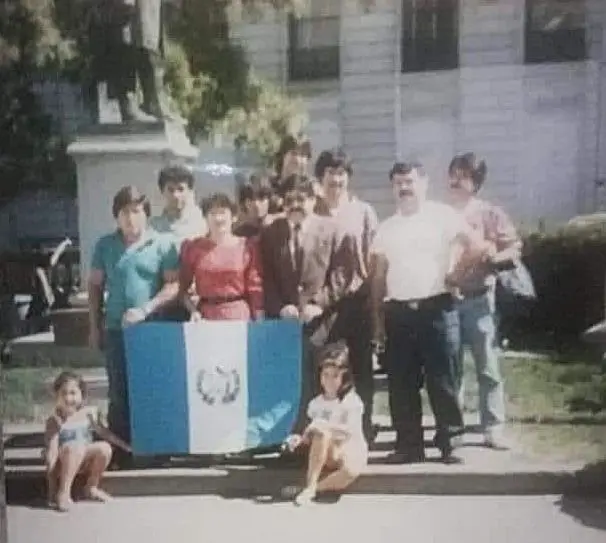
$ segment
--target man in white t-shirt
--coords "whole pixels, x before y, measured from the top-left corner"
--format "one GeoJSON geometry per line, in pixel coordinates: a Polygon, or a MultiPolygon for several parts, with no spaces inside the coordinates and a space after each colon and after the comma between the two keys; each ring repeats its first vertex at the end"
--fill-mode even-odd
{"type": "Polygon", "coordinates": [[[389,388],[390,411],[396,435],[395,452],[387,458],[390,463],[422,462],[425,458],[422,422],[422,408],[420,390],[425,380],[436,423],[435,443],[445,463],[460,463],[460,459],[453,455],[453,438],[463,434],[464,423],[456,392],[457,357],[460,343],[458,315],[453,298],[449,291],[449,276],[453,262],[453,250],[459,242],[480,259],[485,249],[461,215],[450,207],[426,199],[428,177],[419,163],[396,163],[389,173],[398,211],[379,225],[371,252],[373,256],[373,277],[371,283],[375,348],[380,349],[384,346],[389,388]]]}

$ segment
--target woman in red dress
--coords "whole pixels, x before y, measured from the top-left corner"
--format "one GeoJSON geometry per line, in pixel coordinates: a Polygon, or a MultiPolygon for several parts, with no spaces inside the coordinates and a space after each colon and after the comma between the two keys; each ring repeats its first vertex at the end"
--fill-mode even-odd
{"type": "Polygon", "coordinates": [[[180,258],[180,289],[185,303],[191,314],[191,320],[246,320],[263,318],[263,303],[262,280],[258,250],[256,239],[248,239],[236,236],[232,232],[237,207],[226,194],[217,193],[202,201],[202,209],[208,225],[208,235],[182,243],[180,258]],[[199,300],[196,306],[193,302],[188,293],[193,281],[199,300]]]}

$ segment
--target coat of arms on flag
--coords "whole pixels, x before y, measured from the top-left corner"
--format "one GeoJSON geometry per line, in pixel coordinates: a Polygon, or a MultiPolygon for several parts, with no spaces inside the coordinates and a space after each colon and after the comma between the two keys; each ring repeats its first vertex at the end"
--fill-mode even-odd
{"type": "Polygon", "coordinates": [[[196,323],[153,322],[125,328],[125,339],[131,420],[132,445],[136,455],[197,454],[219,454],[243,451],[247,449],[280,444],[291,431],[297,416],[301,399],[301,326],[298,322],[276,321],[247,322],[233,321],[204,321],[196,323]]]}

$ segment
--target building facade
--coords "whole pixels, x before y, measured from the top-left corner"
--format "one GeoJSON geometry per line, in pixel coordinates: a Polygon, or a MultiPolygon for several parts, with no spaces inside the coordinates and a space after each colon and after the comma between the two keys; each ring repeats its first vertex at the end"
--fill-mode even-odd
{"type": "Polygon", "coordinates": [[[310,118],[309,131],[315,150],[341,144],[354,158],[356,192],[373,203],[383,217],[394,208],[386,173],[395,159],[415,158],[424,162],[433,180],[432,189],[438,198],[444,191],[447,165],[455,153],[472,150],[488,160],[489,175],[484,196],[502,204],[520,223],[535,228],[538,222],[561,222],[577,214],[595,211],[606,201],[602,194],[606,170],[606,0],[309,0],[297,14],[269,11],[254,14],[233,10],[230,37],[244,47],[254,71],[304,99],[310,118]]]}

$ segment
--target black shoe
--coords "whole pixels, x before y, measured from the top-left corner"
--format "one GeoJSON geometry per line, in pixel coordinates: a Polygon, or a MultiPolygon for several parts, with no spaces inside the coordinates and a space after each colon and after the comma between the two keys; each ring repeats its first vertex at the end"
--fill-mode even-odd
{"type": "Polygon", "coordinates": [[[441,462],[447,465],[459,465],[464,463],[463,459],[457,455],[453,454],[453,451],[442,451],[441,456],[441,462]]]}
{"type": "Polygon", "coordinates": [[[379,427],[378,425],[374,425],[364,431],[365,438],[369,446],[372,446],[375,442],[379,433],[379,427]]]}
{"type": "Polygon", "coordinates": [[[399,465],[421,463],[425,463],[425,457],[424,453],[397,452],[395,452],[390,454],[384,459],[383,463],[393,465],[399,465]]]}

